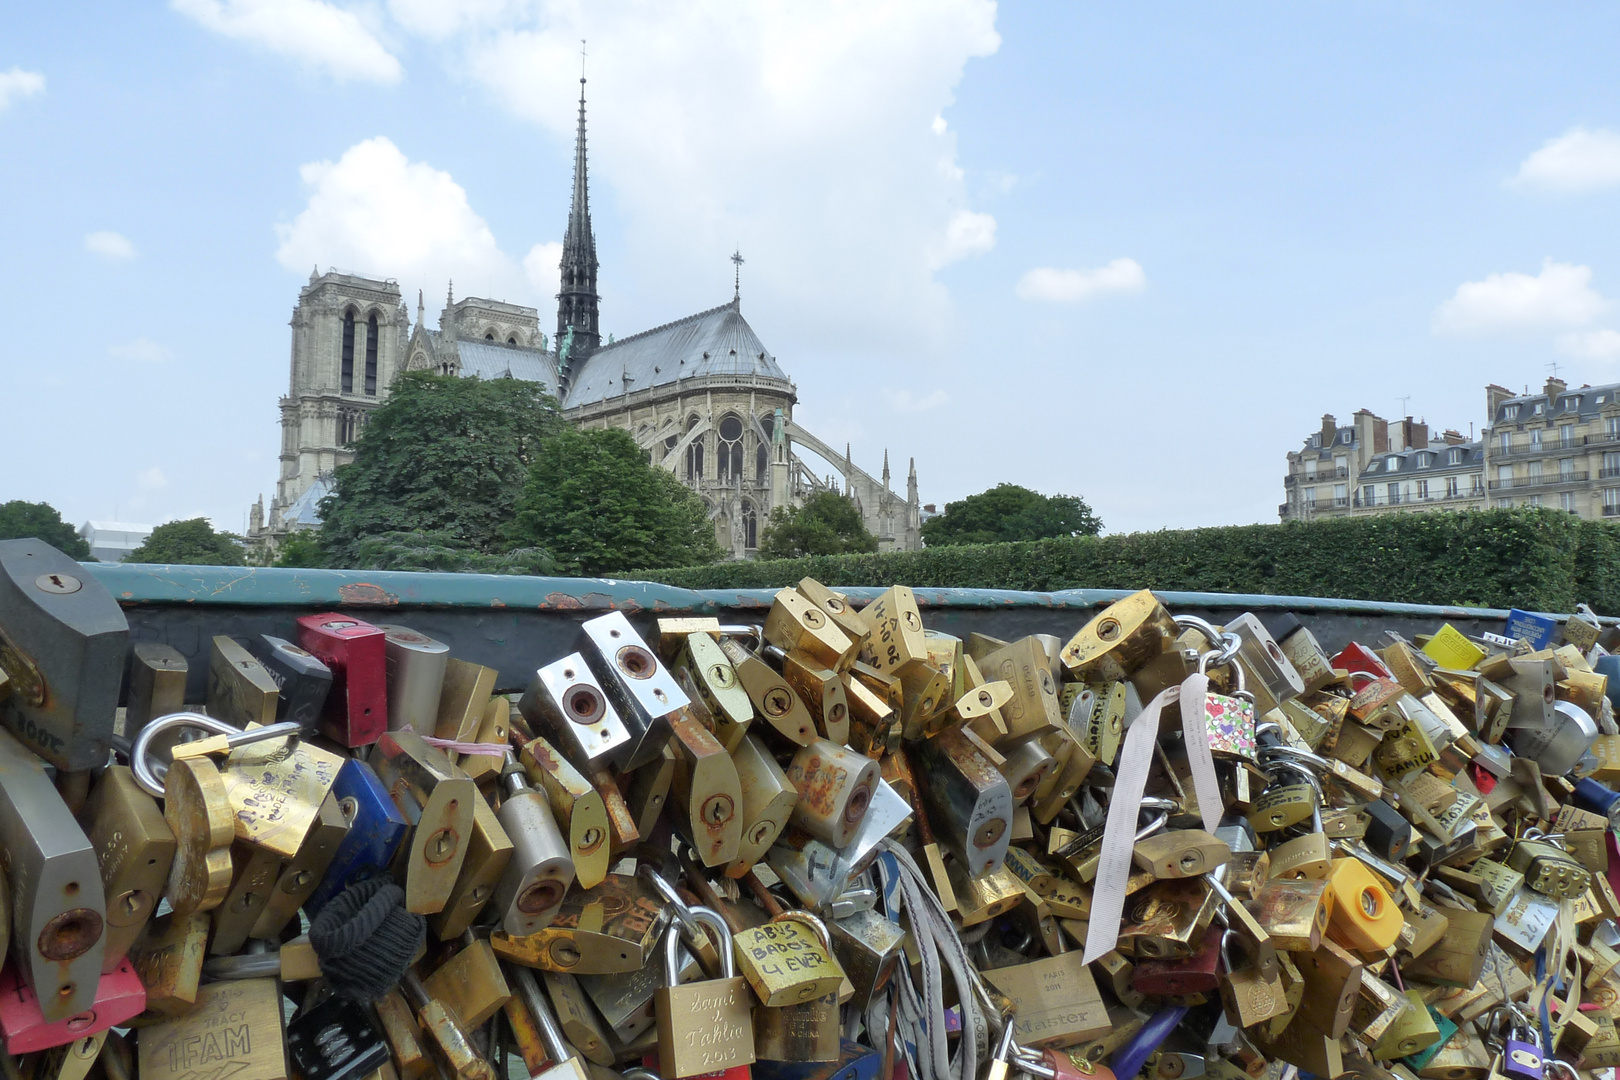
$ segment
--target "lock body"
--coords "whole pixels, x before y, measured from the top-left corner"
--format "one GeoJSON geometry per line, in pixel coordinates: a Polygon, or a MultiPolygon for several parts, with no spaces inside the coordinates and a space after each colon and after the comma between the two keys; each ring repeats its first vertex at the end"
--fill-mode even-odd
{"type": "Polygon", "coordinates": [[[676,828],[688,839],[704,866],[723,866],[737,859],[745,821],[740,811],[742,800],[740,777],[736,764],[718,739],[696,719],[693,708],[683,707],[668,721],[671,733],[670,746],[675,750],[675,768],[671,784],[672,812],[676,828]]]}
{"type": "Polygon", "coordinates": [[[631,738],[614,751],[613,760],[623,770],[635,769],[656,760],[669,736],[668,717],[690,700],[637,633],[622,612],[613,612],[582,623],[579,648],[631,738]]]}
{"type": "Polygon", "coordinates": [[[443,908],[429,919],[429,927],[439,940],[450,940],[459,936],[484,910],[491,901],[513,858],[514,843],[496,811],[483,798],[474,802],[473,827],[465,858],[453,889],[443,908]]]}
{"type": "Polygon", "coordinates": [[[790,820],[811,835],[839,849],[847,844],[864,817],[879,779],[878,765],[872,759],[826,740],[819,740],[797,751],[785,772],[799,795],[790,820]]]}
{"type": "Polygon", "coordinates": [[[628,751],[632,736],[613,709],[582,654],[576,652],[538,669],[519,703],[519,710],[537,733],[544,736],[581,768],[592,769],[606,765],[628,751]]]}
{"type": "Polygon", "coordinates": [[[715,735],[728,750],[734,752],[747,733],[754,718],[754,706],[742,684],[735,668],[714,636],[707,633],[694,633],[686,637],[677,664],[687,672],[695,689],[712,714],[715,735]]]}
{"type": "Polygon", "coordinates": [[[452,657],[446,662],[435,722],[431,733],[437,738],[461,741],[474,741],[492,695],[498,674],[494,669],[452,657]]]}
{"type": "Polygon", "coordinates": [[[372,748],[368,760],[411,830],[405,849],[404,885],[408,910],[421,914],[433,914],[443,909],[453,889],[467,851],[466,839],[471,835],[474,800],[481,798],[474,783],[439,750],[425,743],[419,734],[403,731],[382,733],[372,748]]]}
{"type": "Polygon", "coordinates": [[[602,794],[545,740],[537,736],[523,748],[521,759],[530,783],[545,793],[562,834],[568,838],[569,849],[579,883],[583,888],[593,888],[607,877],[611,854],[608,812],[602,794]]]}
{"type": "Polygon", "coordinates": [[[395,624],[375,624],[384,636],[384,663],[388,728],[393,731],[408,727],[419,733],[430,733],[435,729],[449,653],[447,645],[413,629],[395,624]]]}
{"type": "Polygon", "coordinates": [[[544,793],[529,787],[507,795],[498,812],[501,825],[512,846],[512,853],[494,891],[494,902],[505,932],[518,937],[545,928],[554,917],[575,877],[574,863],[544,793]]]}
{"type": "Polygon", "coordinates": [[[279,687],[266,670],[244,645],[231,637],[220,635],[213,639],[210,657],[207,697],[208,714],[244,731],[250,726],[263,726],[276,722],[279,705],[279,687]]]}
{"type": "Polygon", "coordinates": [[[798,792],[757,735],[749,735],[740,741],[730,754],[739,782],[741,829],[736,857],[726,868],[727,876],[740,877],[765,856],[788,822],[798,801],[798,792]]]}
{"type": "Polygon", "coordinates": [[[913,745],[914,771],[920,804],[941,844],[966,864],[972,874],[988,873],[1004,862],[1012,825],[1013,803],[1011,788],[977,739],[959,728],[913,745]]]}
{"type": "MultiPolygon", "coordinates": [[[[184,710],[186,681],[189,666],[183,656],[170,645],[151,642],[137,642],[130,649],[129,680],[125,711],[124,735],[132,740],[150,719],[184,710]]],[[[4,664],[0,662],[0,682],[7,681],[4,664]]],[[[8,695],[0,692],[0,701],[8,695]]]]}
{"type": "Polygon", "coordinates": [[[347,886],[387,872],[411,828],[404,815],[396,805],[374,769],[364,760],[352,757],[340,768],[331,793],[347,826],[324,875],[319,877],[304,903],[312,916],[347,886]]]}
{"type": "Polygon", "coordinates": [[[196,1004],[185,1016],[161,1022],[141,1031],[138,1043],[141,1080],[178,1080],[204,1067],[229,1069],[232,1080],[288,1080],[280,993],[274,979],[251,979],[211,983],[199,988],[196,1004]]]}
{"type": "Polygon", "coordinates": [[[138,786],[127,766],[110,766],[92,790],[85,812],[87,839],[93,847],[99,867],[106,909],[102,967],[103,974],[116,968],[153,915],[167,883],[176,848],[175,838],[155,800],[138,786]]]}
{"type": "Polygon", "coordinates": [[[386,646],[384,633],[371,624],[335,612],[298,617],[297,644],[327,665],[333,675],[333,685],[322,714],[321,732],[344,746],[352,748],[373,745],[388,726],[386,691],[386,646]]]}
{"type": "Polygon", "coordinates": [[[261,666],[278,689],[276,720],[298,722],[307,732],[316,730],[332,686],[332,672],[322,661],[306,650],[282,638],[270,634],[235,639],[261,666]]]}

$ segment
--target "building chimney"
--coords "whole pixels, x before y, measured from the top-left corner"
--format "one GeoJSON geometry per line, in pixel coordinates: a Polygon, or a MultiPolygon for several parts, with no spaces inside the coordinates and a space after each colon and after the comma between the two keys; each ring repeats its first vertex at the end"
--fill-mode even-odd
{"type": "Polygon", "coordinates": [[[1406,421],[1409,429],[1411,441],[1411,448],[1419,449],[1426,448],[1429,442],[1429,432],[1426,422],[1413,422],[1409,416],[1406,421]]]}
{"type": "Polygon", "coordinates": [[[1494,383],[1486,386],[1487,399],[1487,417],[1489,422],[1494,422],[1500,405],[1505,401],[1516,395],[1507,388],[1494,383]]]}
{"type": "Polygon", "coordinates": [[[1555,377],[1550,377],[1547,381],[1544,389],[1549,401],[1555,401],[1558,396],[1568,388],[1566,382],[1555,377]]]}
{"type": "Polygon", "coordinates": [[[925,504],[923,508],[925,512],[932,514],[936,513],[936,504],[925,504]]]}
{"type": "Polygon", "coordinates": [[[1331,447],[1337,432],[1336,418],[1331,414],[1324,414],[1322,418],[1322,425],[1320,431],[1319,442],[1320,448],[1325,449],[1331,447]]]}
{"type": "Polygon", "coordinates": [[[1446,445],[1451,446],[1464,444],[1466,441],[1463,435],[1458,431],[1454,429],[1447,429],[1442,433],[1442,438],[1446,445]]]}

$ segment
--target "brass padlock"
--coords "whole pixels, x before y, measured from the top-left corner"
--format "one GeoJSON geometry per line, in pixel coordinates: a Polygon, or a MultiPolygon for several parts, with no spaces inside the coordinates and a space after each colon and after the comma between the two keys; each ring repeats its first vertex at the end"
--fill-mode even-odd
{"type": "Polygon", "coordinates": [[[460,1021],[464,1031],[473,1032],[504,1007],[512,995],[489,941],[476,938],[421,981],[430,998],[446,1005],[460,1021]]]}
{"type": "Polygon", "coordinates": [[[815,724],[807,708],[784,678],[762,659],[729,636],[719,641],[723,654],[732,665],[759,718],[764,720],[771,730],[795,745],[807,745],[817,738],[815,724]]]}
{"type": "Polygon", "coordinates": [[[498,673],[495,669],[451,657],[446,663],[435,722],[432,731],[433,737],[464,742],[474,740],[495,686],[498,673]]]}
{"type": "Polygon", "coordinates": [[[1257,920],[1270,937],[1276,948],[1290,951],[1311,952],[1318,948],[1329,921],[1333,899],[1325,879],[1272,879],[1265,882],[1256,896],[1257,920]]]}
{"type": "MultiPolygon", "coordinates": [[[[184,710],[188,663],[173,646],[150,642],[140,642],[133,645],[130,651],[129,680],[124,719],[124,736],[133,739],[150,719],[184,710]]],[[[0,664],[0,682],[4,682],[4,668],[0,664]]],[[[0,700],[7,696],[0,691],[0,700]]]]}
{"type": "Polygon", "coordinates": [[[649,961],[659,933],[665,924],[664,901],[635,876],[611,874],[595,887],[570,889],[550,926],[519,938],[497,931],[491,935],[491,943],[498,956],[524,966],[577,974],[611,974],[636,971],[649,961]]]}
{"type": "Polygon", "coordinates": [[[1060,656],[1072,679],[1082,681],[1093,679],[1123,680],[1172,646],[1179,632],[1170,614],[1149,590],[1143,590],[1111,604],[1086,624],[1064,647],[1060,656]]]}
{"type": "Polygon", "coordinates": [[[898,966],[906,933],[897,923],[872,911],[858,911],[842,918],[835,918],[829,925],[833,952],[853,988],[853,1004],[864,1008],[876,994],[884,989],[898,966]]]}
{"type": "Polygon", "coordinates": [[[911,746],[921,811],[927,815],[942,844],[965,863],[970,874],[990,873],[1003,862],[1010,837],[1013,802],[1010,788],[977,736],[963,729],[954,729],[911,746]]]}
{"type": "Polygon", "coordinates": [[[428,993],[422,980],[410,969],[405,970],[401,984],[416,1010],[416,1018],[426,1036],[425,1044],[441,1068],[457,1080],[493,1080],[493,1070],[471,1044],[464,1026],[451,1008],[428,993]]]}
{"type": "Polygon", "coordinates": [[[859,612],[859,616],[869,629],[869,637],[859,652],[860,660],[885,674],[899,674],[906,666],[927,660],[927,648],[921,616],[912,589],[897,585],[888,589],[859,612]]]}
{"type": "Polygon", "coordinates": [[[741,740],[731,753],[739,784],[741,831],[736,857],[726,868],[727,877],[740,877],[761,860],[787,824],[798,800],[798,794],[785,772],[769,753],[758,736],[750,735],[741,740]]]}
{"type": "Polygon", "coordinates": [[[1112,1024],[1091,972],[1077,951],[1062,955],[983,971],[984,979],[1015,1002],[1016,1010],[1013,1015],[1014,1039],[1022,1045],[1041,1047],[1065,1047],[1092,1040],[1107,1032],[1112,1024]]]}
{"type": "Polygon", "coordinates": [[[474,800],[481,798],[475,785],[446,755],[413,732],[385,732],[372,747],[368,760],[412,831],[402,850],[407,910],[430,915],[444,909],[468,852],[466,840],[472,833],[474,800]]]}
{"type": "Polygon", "coordinates": [[[739,772],[732,758],[720,741],[696,719],[695,708],[702,708],[701,703],[681,709],[669,719],[670,744],[676,752],[675,771],[671,787],[673,818],[676,828],[689,839],[705,867],[730,864],[738,857],[744,822],[740,809],[742,798],[739,772]]]}
{"type": "Polygon", "coordinates": [[[1232,854],[1226,842],[1200,829],[1179,829],[1161,832],[1136,841],[1133,850],[1133,860],[1137,866],[1152,873],[1157,879],[1198,877],[1224,866],[1232,854]]]}
{"type": "Polygon", "coordinates": [[[712,714],[715,736],[732,752],[746,735],[754,718],[754,706],[742,684],[735,668],[715,638],[706,633],[696,633],[687,636],[677,664],[677,680],[683,671],[692,684],[689,688],[684,680],[681,684],[691,698],[693,688],[712,714]]]}
{"type": "Polygon", "coordinates": [[[749,992],[745,979],[735,974],[733,945],[729,928],[714,910],[696,906],[690,914],[718,937],[722,968],[721,979],[681,985],[679,981],[680,923],[672,924],[664,945],[665,985],[656,992],[659,1074],[669,1080],[675,1080],[752,1064],[755,1058],[749,992]]]}
{"type": "Polygon", "coordinates": [[[228,636],[218,635],[212,639],[206,704],[209,715],[239,729],[276,723],[280,688],[261,663],[241,644],[228,636]]]}
{"type": "Polygon", "coordinates": [[[1570,899],[1584,894],[1591,882],[1591,873],[1574,860],[1566,851],[1549,843],[1519,839],[1508,852],[1507,866],[1524,875],[1525,884],[1540,893],[1559,899],[1570,899]]]}
{"type": "Polygon", "coordinates": [[[574,976],[553,972],[543,972],[542,978],[559,1025],[567,1042],[578,1050],[592,1063],[606,1067],[614,1064],[614,1057],[607,1032],[598,1019],[590,1000],[574,976]]]}
{"type": "Polygon", "coordinates": [[[832,667],[823,665],[810,656],[797,652],[786,652],[781,657],[783,677],[795,691],[810,713],[822,738],[840,745],[848,742],[850,721],[847,695],[840,675],[832,667]]]}
{"type": "Polygon", "coordinates": [[[136,1020],[137,1024],[149,1023],[156,1019],[182,1016],[189,1012],[196,1002],[205,956],[210,920],[207,914],[178,915],[171,912],[152,919],[147,925],[145,933],[131,948],[128,957],[146,990],[146,1011],[136,1020]]]}
{"type": "Polygon", "coordinates": [[[799,652],[824,667],[836,671],[845,670],[856,657],[858,646],[819,606],[794,589],[782,589],[777,592],[765,622],[763,633],[765,641],[787,653],[799,652]]]}
{"type": "Polygon", "coordinates": [[[591,1075],[585,1061],[572,1051],[557,1020],[531,971],[519,967],[512,970],[513,982],[527,1013],[533,1021],[550,1063],[549,1067],[532,1073],[536,1080],[590,1080],[591,1075]]]}
{"type": "Polygon", "coordinates": [[[231,853],[233,870],[231,884],[223,900],[212,912],[213,930],[210,952],[214,955],[223,955],[235,952],[245,943],[253,926],[261,915],[282,869],[283,861],[277,854],[239,841],[232,845],[231,853]]]}
{"type": "Polygon", "coordinates": [[[979,659],[978,666],[985,680],[1006,682],[1013,693],[998,710],[1010,738],[1019,738],[1043,735],[1060,726],[1064,720],[1060,711],[1057,683],[1052,674],[1044,648],[1036,638],[1028,637],[1013,642],[979,659]]]}
{"type": "Polygon", "coordinates": [[[420,1080],[435,1072],[435,1065],[422,1043],[423,1036],[410,1007],[401,991],[396,989],[375,1000],[373,1005],[385,1038],[389,1044],[394,1065],[401,1080],[420,1080]]]}
{"type": "Polygon", "coordinates": [[[177,1080],[209,1069],[234,1080],[287,1080],[280,990],[275,979],[217,981],[200,987],[194,1006],[187,1014],[143,1028],[138,1039],[139,1071],[142,1080],[177,1080]]]}
{"type": "Polygon", "coordinates": [[[155,800],[138,786],[128,766],[109,766],[94,787],[85,810],[86,834],[96,853],[106,905],[106,920],[102,973],[113,971],[137,938],[156,909],[168,879],[176,848],[175,838],[155,800]]]}
{"type": "Polygon", "coordinates": [[[844,979],[844,972],[822,939],[808,912],[786,912],[759,926],[741,930],[733,933],[733,946],[739,967],[762,1006],[774,1007],[815,1000],[837,990],[844,979]]]}

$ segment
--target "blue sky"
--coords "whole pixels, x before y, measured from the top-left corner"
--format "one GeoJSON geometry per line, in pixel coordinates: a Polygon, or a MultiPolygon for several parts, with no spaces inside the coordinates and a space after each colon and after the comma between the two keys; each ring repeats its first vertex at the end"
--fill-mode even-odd
{"type": "Polygon", "coordinates": [[[579,38],[588,38],[592,185],[606,329],[622,336],[729,299],[732,247],[743,249],[743,311],[800,387],[799,420],[875,473],[887,448],[898,478],[915,456],[924,500],[941,504],[1004,480],[1085,496],[1112,531],[1276,520],[1285,458],[1327,413],[1410,411],[1436,428],[1480,424],[1484,383],[1540,384],[1553,362],[1571,383],[1620,380],[1620,268],[1613,216],[1620,180],[1620,88],[1611,71],[1620,13],[1600,5],[991,5],[978,0],[804,4],[386,0],[174,0],[173,4],[5,5],[0,62],[0,272],[3,498],[48,499],[71,520],[112,517],[151,522],[202,514],[233,530],[276,476],[277,397],[286,391],[290,312],[312,263],[394,278],[436,318],[446,288],[550,307],[568,193],[579,38]]]}

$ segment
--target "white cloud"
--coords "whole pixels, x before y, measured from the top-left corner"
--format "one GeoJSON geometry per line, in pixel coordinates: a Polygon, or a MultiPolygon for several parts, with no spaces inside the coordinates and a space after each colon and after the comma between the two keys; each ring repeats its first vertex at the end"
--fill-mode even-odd
{"type": "Polygon", "coordinates": [[[45,78],[41,73],[25,71],[17,66],[0,73],[0,111],[4,110],[14,101],[43,93],[45,89],[45,78]]]}
{"type": "MultiPolygon", "coordinates": [[[[933,277],[941,265],[988,249],[994,241],[994,219],[973,211],[956,157],[956,137],[942,121],[968,59],[992,54],[999,46],[991,0],[840,0],[824,4],[738,4],[725,0],[670,4],[645,0],[536,0],[534,18],[459,37],[460,69],[506,109],[545,128],[562,145],[571,147],[576,123],[581,37],[589,40],[590,154],[594,196],[611,198],[632,267],[653,269],[636,282],[623,266],[602,268],[608,319],[628,331],[730,298],[732,245],[742,247],[744,304],[799,348],[845,348],[855,339],[875,348],[922,347],[952,332],[945,290],[933,277]],[[656,298],[638,311],[610,295],[616,289],[656,298]],[[850,305],[851,288],[858,288],[863,303],[850,305]]],[[[560,228],[564,206],[545,224],[560,228]]]]}
{"type": "Polygon", "coordinates": [[[944,389],[936,389],[926,395],[918,397],[908,390],[884,390],[884,395],[892,409],[897,412],[912,414],[929,411],[946,403],[948,397],[944,389]]]}
{"type": "Polygon", "coordinates": [[[154,466],[139,473],[136,479],[137,487],[143,491],[155,490],[168,486],[169,481],[160,468],[154,466]]]}
{"type": "MultiPolygon", "coordinates": [[[[276,226],[280,243],[275,256],[284,267],[302,273],[313,265],[344,267],[360,273],[414,283],[434,294],[448,277],[455,280],[457,295],[478,295],[521,302],[545,295],[531,284],[515,260],[501,251],[488,225],[470,206],[465,190],[447,173],[422,162],[410,162],[389,138],[376,137],[351,146],[337,162],[323,161],[302,165],[300,175],[311,191],[308,204],[291,223],[276,226]]],[[[556,280],[556,259],[552,259],[551,282],[556,280]]]]}
{"type": "Polygon", "coordinates": [[[467,30],[495,25],[522,17],[533,6],[526,0],[388,0],[389,12],[398,23],[409,32],[434,40],[439,40],[467,30]]]}
{"type": "Polygon", "coordinates": [[[1620,359],[1620,331],[1604,328],[1589,331],[1571,332],[1560,335],[1556,343],[1560,352],[1576,358],[1596,360],[1609,360],[1620,359]]]}
{"type": "Polygon", "coordinates": [[[1537,187],[1561,193],[1578,193],[1620,185],[1620,133],[1604,129],[1590,130],[1578,127],[1565,134],[1550,140],[1525,160],[1509,184],[1516,187],[1537,187]]]}
{"type": "Polygon", "coordinates": [[[932,265],[938,268],[971,256],[991,251],[995,245],[996,222],[992,215],[963,209],[953,214],[946,225],[942,244],[933,249],[930,260],[932,265]]]}
{"type": "Polygon", "coordinates": [[[403,68],[356,12],[320,0],[171,0],[171,7],[211,31],[230,38],[247,41],[325,71],[337,81],[360,80],[392,85],[400,80],[403,68]]]}
{"type": "Polygon", "coordinates": [[[108,351],[113,357],[145,363],[158,363],[169,359],[172,355],[172,351],[166,347],[147,338],[141,337],[131,341],[110,346],[108,351]]]}
{"type": "Polygon", "coordinates": [[[1066,303],[1082,302],[1096,296],[1113,293],[1136,293],[1146,288],[1145,274],[1141,265],[1131,258],[1118,258],[1103,267],[1083,270],[1043,267],[1032,269],[1022,276],[1016,286],[1017,295],[1022,299],[1066,303]]]}
{"type": "Polygon", "coordinates": [[[523,269],[536,295],[543,297],[555,292],[558,286],[562,247],[560,242],[535,244],[523,260],[523,269]]]}
{"type": "Polygon", "coordinates": [[[108,231],[95,231],[87,234],[84,239],[84,245],[87,250],[108,259],[119,260],[135,259],[137,253],[133,243],[126,237],[116,232],[108,231]]]}
{"type": "Polygon", "coordinates": [[[1588,266],[1558,263],[1548,258],[1537,276],[1516,272],[1490,274],[1482,281],[1463,283],[1452,297],[1441,304],[1433,317],[1432,329],[1435,334],[1466,336],[1527,329],[1576,327],[1592,321],[1608,307],[1610,303],[1590,287],[1591,270],[1588,266]]]}

